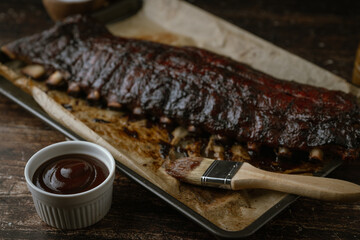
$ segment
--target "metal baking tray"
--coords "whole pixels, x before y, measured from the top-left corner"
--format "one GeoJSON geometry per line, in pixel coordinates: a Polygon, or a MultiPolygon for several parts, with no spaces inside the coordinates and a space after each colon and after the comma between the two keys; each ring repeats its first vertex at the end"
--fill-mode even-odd
{"type": "MultiPolygon", "coordinates": [[[[227,231],[220,228],[209,221],[164,191],[119,162],[116,162],[117,169],[154,194],[199,225],[211,233],[219,237],[226,238],[237,238],[246,237],[252,234],[272,219],[296,200],[299,196],[288,194],[280,201],[252,223],[242,230],[238,231],[227,231]]],[[[85,140],[70,130],[67,129],[53,119],[45,112],[41,108],[30,95],[26,93],[1,76],[0,77],[0,93],[13,101],[55,129],[63,134],[68,138],[72,140],[85,140]]],[[[141,5],[140,1],[127,0],[119,2],[121,3],[109,10],[104,10],[93,15],[104,22],[123,19],[136,12],[141,5]],[[113,10],[120,7],[121,9],[121,13],[119,16],[119,12],[113,10]]],[[[327,164],[321,171],[317,172],[316,176],[325,176],[327,175],[341,164],[340,160],[327,164]]],[[[4,55],[0,53],[0,62],[4,62],[8,60],[4,55]]]]}

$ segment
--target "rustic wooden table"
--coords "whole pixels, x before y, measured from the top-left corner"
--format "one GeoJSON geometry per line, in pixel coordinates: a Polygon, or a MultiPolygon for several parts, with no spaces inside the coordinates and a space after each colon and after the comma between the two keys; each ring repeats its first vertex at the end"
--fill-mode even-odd
{"type": "MultiPolygon", "coordinates": [[[[23,173],[26,162],[33,153],[45,146],[65,139],[65,137],[42,122],[5,97],[0,95],[0,239],[210,239],[214,237],[170,207],[161,200],[119,172],[116,173],[113,203],[110,213],[100,222],[90,228],[73,231],[63,231],[48,226],[40,220],[35,211],[30,194],[27,189],[23,173]]],[[[357,45],[360,41],[360,2],[348,0],[338,1],[324,1],[249,0],[243,1],[192,0],[188,1],[235,24],[346,79],[350,79],[357,45]]],[[[249,238],[251,239],[360,239],[360,203],[331,203],[301,198],[249,238]]],[[[0,45],[15,39],[45,29],[53,24],[44,10],[40,0],[0,0],[0,45]]],[[[329,176],[346,180],[360,184],[360,161],[352,163],[346,163],[329,176]]]]}

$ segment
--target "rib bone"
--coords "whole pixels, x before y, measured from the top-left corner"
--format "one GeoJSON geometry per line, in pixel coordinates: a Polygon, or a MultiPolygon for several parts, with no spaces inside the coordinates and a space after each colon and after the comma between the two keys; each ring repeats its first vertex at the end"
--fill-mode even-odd
{"type": "Polygon", "coordinates": [[[15,59],[16,57],[16,55],[10,50],[5,46],[3,46],[0,48],[2,52],[3,52],[12,59],[15,59]]]}
{"type": "Polygon", "coordinates": [[[187,129],[189,132],[196,132],[196,127],[193,125],[189,125],[187,129]]]}
{"type": "Polygon", "coordinates": [[[188,136],[188,131],[184,128],[180,126],[181,127],[177,127],[172,133],[173,137],[174,136],[171,142],[172,145],[174,146],[178,144],[180,140],[186,136],[187,134],[188,136]]]}
{"type": "Polygon", "coordinates": [[[62,82],[63,78],[62,74],[58,71],[55,71],[54,73],[50,75],[48,79],[46,81],[47,84],[53,86],[59,85],[62,82]]]}
{"type": "Polygon", "coordinates": [[[284,147],[279,147],[278,150],[277,155],[279,156],[286,157],[290,158],[292,155],[292,153],[288,148],[284,147]]]}
{"type": "Polygon", "coordinates": [[[94,90],[90,91],[90,92],[87,97],[88,100],[91,100],[96,101],[100,99],[100,95],[99,91],[95,90],[94,90]]]}
{"type": "Polygon", "coordinates": [[[76,94],[80,92],[80,87],[78,83],[73,82],[69,83],[68,90],[67,89],[68,93],[72,94],[76,94]]]}
{"type": "Polygon", "coordinates": [[[214,139],[219,141],[224,142],[228,140],[229,139],[225,136],[219,134],[215,134],[217,135],[214,135],[214,139]]]}
{"type": "Polygon", "coordinates": [[[107,103],[107,107],[115,109],[118,109],[122,108],[122,104],[119,103],[115,101],[112,101],[107,103]]]}
{"type": "Polygon", "coordinates": [[[323,155],[324,155],[322,150],[318,148],[315,148],[311,150],[309,156],[310,159],[314,159],[322,161],[323,159],[323,155]]]}
{"type": "Polygon", "coordinates": [[[217,160],[224,160],[224,151],[225,151],[224,147],[216,145],[213,146],[214,154],[214,158],[217,160]]]}
{"type": "Polygon", "coordinates": [[[133,114],[137,115],[141,115],[143,112],[141,108],[142,107],[135,107],[132,112],[133,112],[133,114]]]}
{"type": "Polygon", "coordinates": [[[215,140],[216,136],[212,135],[210,138],[206,148],[205,149],[205,155],[208,156],[209,156],[212,151],[214,154],[214,159],[219,160],[224,160],[224,152],[225,150],[223,146],[215,145],[215,140]]]}
{"type": "Polygon", "coordinates": [[[160,122],[166,124],[170,124],[172,122],[171,119],[167,118],[169,117],[163,116],[161,117],[160,118],[160,122]]]}
{"type": "Polygon", "coordinates": [[[206,148],[205,149],[205,155],[208,157],[211,151],[213,151],[214,143],[214,138],[215,138],[213,134],[210,138],[206,148]]]}
{"type": "Polygon", "coordinates": [[[45,68],[43,66],[39,65],[28,65],[22,69],[22,73],[35,79],[37,79],[44,75],[45,73],[45,68]]]}

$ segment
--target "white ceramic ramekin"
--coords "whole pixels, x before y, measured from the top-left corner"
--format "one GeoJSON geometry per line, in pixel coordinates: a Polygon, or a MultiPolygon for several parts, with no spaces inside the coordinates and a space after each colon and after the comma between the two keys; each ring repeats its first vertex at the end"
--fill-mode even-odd
{"type": "Polygon", "coordinates": [[[115,173],[115,162],[111,154],[104,148],[93,143],[82,141],[68,141],[57,143],[46,147],[34,154],[29,160],[26,165],[24,173],[27,184],[32,196],[36,210],[41,219],[48,224],[54,227],[62,229],[75,229],[87,227],[101,220],[107,213],[111,206],[112,198],[113,184],[115,173]],[[41,164],[50,159],[64,154],[86,154],[94,157],[104,162],[109,171],[108,177],[99,185],[94,188],[87,191],[75,194],[55,194],[47,192],[35,186],[32,181],[33,176],[36,170],[41,164]]]}

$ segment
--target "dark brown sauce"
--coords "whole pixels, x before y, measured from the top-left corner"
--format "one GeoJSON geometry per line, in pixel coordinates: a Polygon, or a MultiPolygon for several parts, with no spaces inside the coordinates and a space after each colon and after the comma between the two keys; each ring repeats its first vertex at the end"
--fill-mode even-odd
{"type": "Polygon", "coordinates": [[[83,154],[68,154],[66,155],[62,155],[51,159],[42,164],[36,171],[32,180],[37,187],[48,192],[58,194],[73,194],[87,191],[97,186],[103,182],[110,173],[104,163],[97,159],[91,156],[83,154]]]}
{"type": "Polygon", "coordinates": [[[129,136],[133,138],[134,138],[138,139],[139,137],[139,136],[138,132],[127,129],[129,128],[123,127],[122,131],[129,136]]]}
{"type": "Polygon", "coordinates": [[[110,123],[112,122],[103,119],[97,118],[93,118],[93,122],[100,123],[110,123]]]}
{"type": "Polygon", "coordinates": [[[182,158],[178,159],[175,161],[167,161],[165,167],[166,172],[170,175],[178,179],[184,179],[187,177],[188,173],[195,169],[195,168],[199,166],[203,158],[194,158],[188,157],[190,158],[182,158]]]}

